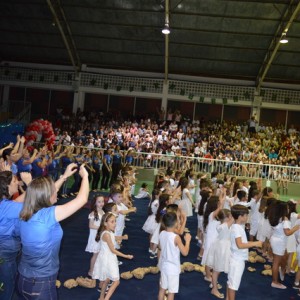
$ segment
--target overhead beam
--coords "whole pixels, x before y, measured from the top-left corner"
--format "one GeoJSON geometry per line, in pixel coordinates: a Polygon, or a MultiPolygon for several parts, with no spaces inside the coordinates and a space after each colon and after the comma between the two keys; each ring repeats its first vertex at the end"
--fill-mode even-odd
{"type": "Polygon", "coordinates": [[[54,19],[55,24],[58,28],[68,53],[70,59],[75,71],[77,77],[77,75],[81,68],[81,62],[75,44],[74,40],[72,36],[71,30],[61,5],[61,1],[59,0],[47,0],[47,3],[52,14],[54,19]]]}
{"type": "Polygon", "coordinates": [[[283,16],[271,42],[266,54],[262,63],[256,79],[256,91],[259,93],[262,84],[270,68],[278,50],[280,46],[280,40],[284,33],[287,33],[293,22],[297,16],[300,10],[300,0],[291,0],[291,1],[283,16]]]}

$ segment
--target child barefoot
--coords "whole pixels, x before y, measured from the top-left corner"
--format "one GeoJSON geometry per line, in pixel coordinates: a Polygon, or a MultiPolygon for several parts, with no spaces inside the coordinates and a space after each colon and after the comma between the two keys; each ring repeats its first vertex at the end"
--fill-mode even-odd
{"type": "Polygon", "coordinates": [[[114,245],[115,241],[114,231],[116,227],[116,216],[112,213],[106,213],[102,218],[100,227],[99,227],[96,238],[96,241],[100,241],[100,251],[97,257],[92,275],[93,279],[100,279],[101,291],[99,300],[109,300],[115,291],[118,286],[120,282],[119,269],[118,264],[117,255],[127,259],[131,259],[134,257],[131,255],[126,255],[115,249],[114,245]],[[107,286],[110,280],[113,282],[106,295],[105,294],[107,286]]]}

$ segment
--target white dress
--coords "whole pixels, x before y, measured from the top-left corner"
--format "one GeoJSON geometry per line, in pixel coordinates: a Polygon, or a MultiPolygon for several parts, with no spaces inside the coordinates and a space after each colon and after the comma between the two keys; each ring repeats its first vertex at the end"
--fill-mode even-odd
{"type": "Polygon", "coordinates": [[[278,225],[272,227],[273,230],[272,235],[270,239],[270,242],[273,253],[280,256],[283,256],[286,250],[287,244],[287,237],[284,232],[284,229],[289,229],[291,228],[290,223],[290,221],[280,221],[278,225]]]}
{"type": "Polygon", "coordinates": [[[210,250],[211,245],[215,242],[218,236],[218,233],[217,228],[220,224],[220,221],[218,221],[214,218],[213,217],[213,211],[209,216],[209,220],[208,224],[206,228],[206,232],[204,242],[204,251],[202,261],[202,265],[206,265],[207,261],[208,254],[210,250]]]}
{"type": "Polygon", "coordinates": [[[217,226],[218,236],[216,240],[211,246],[208,253],[207,262],[206,264],[214,270],[218,272],[223,272],[228,273],[229,267],[230,253],[231,255],[230,246],[231,246],[230,239],[230,227],[229,229],[227,223],[223,223],[223,224],[217,226]]]}
{"type": "MultiPolygon", "coordinates": [[[[89,232],[89,236],[87,245],[85,250],[86,252],[95,253],[99,252],[100,246],[100,242],[96,242],[95,239],[97,233],[97,229],[90,229],[89,232]]],[[[94,220],[93,223],[94,225],[99,227],[100,225],[103,213],[98,213],[98,220],[95,220],[94,212],[91,212],[88,217],[89,220],[94,220]]]]}
{"type": "Polygon", "coordinates": [[[138,199],[146,198],[150,198],[150,196],[149,192],[144,189],[145,188],[140,188],[139,193],[135,196],[134,197],[138,199]]]}
{"type": "Polygon", "coordinates": [[[198,210],[202,197],[200,194],[200,179],[197,179],[196,181],[195,196],[195,211],[197,214],[198,210]]]}
{"type": "Polygon", "coordinates": [[[148,216],[148,217],[142,228],[144,231],[152,235],[157,227],[158,225],[158,224],[155,219],[156,218],[157,208],[158,210],[159,201],[160,200],[156,199],[152,202],[151,207],[152,214],[148,216]]]}
{"type": "Polygon", "coordinates": [[[185,213],[187,217],[193,216],[192,205],[188,197],[189,191],[186,187],[182,192],[182,200],[180,204],[181,207],[185,213]]]}
{"type": "MultiPolygon", "coordinates": [[[[287,252],[290,253],[296,252],[297,248],[295,233],[287,237],[287,252]]],[[[290,217],[291,227],[292,229],[295,226],[296,222],[298,219],[298,214],[294,212],[292,212],[290,217]]]]}
{"type": "Polygon", "coordinates": [[[93,279],[99,279],[100,281],[104,281],[107,279],[111,279],[109,280],[115,281],[119,280],[120,276],[119,275],[119,269],[117,255],[112,253],[108,246],[108,244],[102,240],[103,234],[107,232],[110,236],[113,244],[115,244],[115,237],[113,232],[107,231],[103,231],[101,235],[100,242],[100,251],[95,263],[92,276],[93,279]]]}
{"type": "Polygon", "coordinates": [[[272,232],[272,228],[269,222],[269,220],[264,217],[264,213],[260,213],[260,218],[258,226],[257,236],[257,240],[262,241],[260,242],[265,242],[266,239],[270,239],[272,232]]]}

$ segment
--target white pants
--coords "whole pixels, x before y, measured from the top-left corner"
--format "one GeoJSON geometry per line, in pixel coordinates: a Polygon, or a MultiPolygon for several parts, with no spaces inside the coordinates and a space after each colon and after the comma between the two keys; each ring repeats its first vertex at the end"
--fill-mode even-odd
{"type": "Polygon", "coordinates": [[[229,266],[228,279],[227,283],[229,288],[232,290],[233,290],[237,291],[239,288],[242,276],[244,271],[245,265],[245,261],[241,260],[233,259],[235,258],[230,258],[229,266]]]}

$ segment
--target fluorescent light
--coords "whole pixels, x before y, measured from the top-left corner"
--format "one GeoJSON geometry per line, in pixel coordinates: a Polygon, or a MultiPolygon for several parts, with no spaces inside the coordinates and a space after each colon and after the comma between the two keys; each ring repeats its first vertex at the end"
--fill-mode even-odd
{"type": "Polygon", "coordinates": [[[166,35],[170,34],[170,31],[169,24],[166,23],[164,28],[162,29],[162,33],[166,35]]]}
{"type": "Polygon", "coordinates": [[[288,40],[286,36],[286,33],[283,33],[281,37],[279,42],[283,44],[289,43],[288,42],[288,40]]]}

